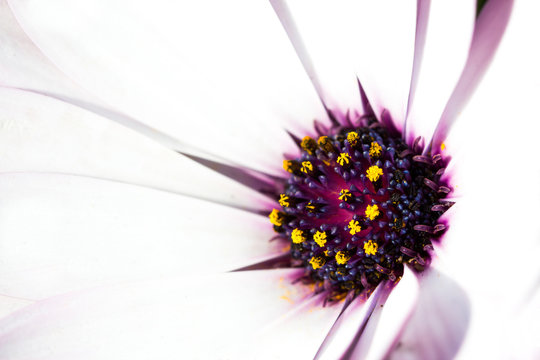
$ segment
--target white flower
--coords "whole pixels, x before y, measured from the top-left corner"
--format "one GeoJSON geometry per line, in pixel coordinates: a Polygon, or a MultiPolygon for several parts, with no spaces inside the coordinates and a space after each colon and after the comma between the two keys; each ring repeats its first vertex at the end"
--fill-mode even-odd
{"type": "Polygon", "coordinates": [[[532,2],[515,4],[506,33],[493,61],[470,102],[466,103],[491,58],[481,58],[497,47],[510,1],[490,0],[480,21],[474,23],[474,2],[418,2],[420,19],[429,14],[426,39],[414,1],[323,3],[319,2],[205,1],[192,2],[97,0],[89,2],[1,0],[0,5],[0,194],[0,312],[0,358],[18,359],[257,358],[312,358],[318,351],[331,359],[349,349],[376,358],[392,350],[395,357],[451,357],[457,352],[462,358],[519,358],[538,355],[538,264],[538,211],[540,167],[537,160],[538,114],[534,106],[540,93],[539,52],[533,41],[539,30],[532,2]],[[452,181],[458,202],[448,213],[452,221],[431,273],[418,281],[407,273],[386,301],[374,296],[363,306],[350,306],[340,318],[333,340],[324,342],[341,309],[336,306],[323,308],[305,300],[310,290],[288,282],[295,269],[224,272],[278,255],[280,250],[268,241],[273,232],[262,214],[273,205],[267,197],[190,160],[177,152],[209,159],[223,172],[218,163],[249,168],[248,185],[268,183],[267,173],[278,176],[283,152],[295,151],[284,127],[299,135],[310,131],[313,119],[327,120],[318,97],[332,110],[361,109],[355,76],[359,77],[378,115],[387,108],[402,130],[407,117],[406,138],[419,134],[430,140],[437,119],[457,120],[444,144],[452,158],[452,181]],[[425,42],[421,65],[415,59],[415,43],[425,42]],[[414,96],[408,98],[413,69],[414,96]],[[360,341],[350,341],[364,328],[360,341]]]}

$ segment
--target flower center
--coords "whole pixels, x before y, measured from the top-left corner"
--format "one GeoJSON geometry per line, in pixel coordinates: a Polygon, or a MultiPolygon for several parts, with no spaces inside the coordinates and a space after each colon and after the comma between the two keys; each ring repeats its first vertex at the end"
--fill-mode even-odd
{"type": "Polygon", "coordinates": [[[440,181],[445,168],[445,163],[441,155],[422,155],[416,144],[411,148],[399,137],[393,137],[377,120],[364,118],[359,127],[337,126],[316,140],[306,136],[299,144],[302,150],[299,158],[284,160],[283,167],[290,175],[278,200],[281,209],[275,209],[268,215],[275,230],[290,242],[290,251],[293,265],[306,268],[305,279],[318,285],[319,291],[328,290],[330,299],[338,299],[350,292],[372,291],[382,280],[397,281],[403,273],[403,265],[407,264],[417,271],[423,271],[431,260],[432,241],[436,240],[447,227],[438,222],[439,218],[453,203],[443,200],[451,190],[440,181]]]}

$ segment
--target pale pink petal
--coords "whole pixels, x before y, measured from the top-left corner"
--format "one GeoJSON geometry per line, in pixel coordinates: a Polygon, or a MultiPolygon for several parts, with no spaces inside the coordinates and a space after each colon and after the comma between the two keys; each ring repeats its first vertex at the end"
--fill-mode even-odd
{"type": "Polygon", "coordinates": [[[283,252],[284,245],[278,241],[269,241],[275,235],[266,217],[200,200],[149,189],[106,181],[63,175],[19,175],[0,175],[0,192],[2,199],[0,210],[0,294],[32,299],[41,299],[68,291],[114,282],[160,276],[178,276],[196,273],[200,275],[234,269],[283,252]]]}
{"type": "Polygon", "coordinates": [[[422,47],[422,52],[416,55],[415,62],[420,62],[419,71],[415,72],[414,86],[409,105],[405,138],[412,142],[418,136],[422,136],[429,144],[434,130],[448,100],[460,76],[466,61],[474,28],[476,11],[476,1],[460,0],[451,2],[429,1],[420,1],[421,7],[425,11],[420,16],[427,16],[427,28],[417,30],[417,47],[422,47]]]}
{"type": "MultiPolygon", "coordinates": [[[[459,118],[462,111],[465,107],[482,79],[492,60],[497,50],[505,32],[512,10],[513,4],[513,0],[494,0],[486,3],[476,22],[470,50],[464,69],[458,82],[443,112],[440,120],[435,130],[433,137],[433,147],[437,151],[446,138],[454,122],[459,118]]],[[[517,40],[521,43],[523,39],[517,40]]]]}
{"type": "Polygon", "coordinates": [[[40,95],[9,89],[0,89],[0,154],[2,158],[0,165],[0,172],[15,172],[26,171],[67,173],[107,179],[150,187],[176,193],[180,193],[250,209],[259,209],[263,207],[264,197],[208,169],[204,168],[193,161],[107,119],[63,102],[40,95]]]}
{"type": "Polygon", "coordinates": [[[294,146],[282,129],[290,125],[304,131],[313,120],[325,116],[324,110],[269,3],[238,0],[232,2],[212,1],[184,2],[154,1],[150,7],[146,1],[130,1],[128,7],[123,0],[108,0],[79,3],[60,0],[45,4],[21,0],[9,2],[23,28],[42,51],[64,72],[92,94],[96,94],[112,107],[179,140],[182,144],[214,154],[257,169],[279,168],[282,151],[294,146]]]}
{"type": "Polygon", "coordinates": [[[440,272],[436,268],[432,267],[419,275],[419,285],[418,302],[410,318],[405,325],[401,334],[395,341],[393,350],[384,358],[403,360],[453,359],[458,351],[466,336],[471,314],[470,304],[466,293],[452,279],[440,272]]]}
{"type": "Polygon", "coordinates": [[[5,295],[1,294],[0,297],[0,319],[22,308],[32,304],[34,301],[29,299],[10,296],[5,295]]]}
{"type": "Polygon", "coordinates": [[[231,341],[241,345],[253,333],[292,309],[304,300],[309,289],[289,283],[298,270],[271,270],[207,276],[194,275],[189,278],[171,278],[145,282],[129,283],[56,297],[25,308],[0,321],[0,357],[14,359],[102,359],[227,358],[231,341]]]}

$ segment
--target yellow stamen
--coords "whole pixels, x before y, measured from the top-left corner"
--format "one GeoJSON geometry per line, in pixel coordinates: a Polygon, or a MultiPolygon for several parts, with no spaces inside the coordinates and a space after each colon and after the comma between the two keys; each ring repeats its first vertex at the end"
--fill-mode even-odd
{"type": "Polygon", "coordinates": [[[317,231],[314,235],[314,240],[320,247],[324,247],[324,244],[325,246],[327,240],[327,236],[326,232],[322,231],[324,232],[317,231]]]}
{"type": "Polygon", "coordinates": [[[343,166],[350,163],[350,155],[347,153],[340,153],[340,154],[337,159],[338,164],[342,166],[343,166]]]}
{"type": "Polygon", "coordinates": [[[379,217],[380,212],[377,205],[368,205],[365,211],[365,216],[371,220],[374,220],[378,215],[379,217]]]}
{"type": "Polygon", "coordinates": [[[271,213],[269,215],[270,222],[274,225],[279,226],[281,226],[283,223],[284,218],[283,217],[284,214],[281,212],[275,209],[273,209],[271,213]]]}
{"type": "Polygon", "coordinates": [[[309,161],[303,161],[302,164],[301,171],[307,174],[309,172],[313,171],[313,166],[311,162],[309,161]]]}
{"type": "Polygon", "coordinates": [[[292,232],[291,236],[293,243],[299,244],[305,241],[305,236],[303,235],[303,231],[299,229],[294,229],[292,232]]]}
{"type": "Polygon", "coordinates": [[[318,144],[321,149],[326,152],[330,152],[334,151],[334,148],[330,140],[327,136],[320,136],[318,140],[318,144]]]}
{"type": "Polygon", "coordinates": [[[378,249],[378,244],[372,241],[373,240],[368,240],[368,241],[364,243],[364,251],[366,255],[374,255],[377,253],[378,249]]]}
{"type": "Polygon", "coordinates": [[[313,204],[310,200],[310,203],[309,201],[307,205],[306,203],[305,209],[306,209],[310,212],[314,211],[315,209],[315,205],[313,205],[313,204]]]}
{"type": "Polygon", "coordinates": [[[290,205],[290,200],[289,196],[288,196],[284,194],[280,194],[279,204],[284,207],[289,207],[290,205]]]}
{"type": "Polygon", "coordinates": [[[347,189],[343,189],[340,191],[339,200],[346,201],[350,200],[352,197],[352,196],[351,192],[347,189]]]}
{"type": "Polygon", "coordinates": [[[372,157],[379,157],[382,151],[382,147],[376,142],[372,142],[370,146],[369,155],[372,157]]]}
{"type": "Polygon", "coordinates": [[[350,230],[350,234],[353,235],[354,235],[362,230],[360,225],[358,221],[354,220],[350,220],[348,226],[350,230]]]}
{"type": "Polygon", "coordinates": [[[302,139],[301,144],[301,148],[306,151],[309,155],[313,155],[317,147],[317,142],[316,144],[315,140],[308,136],[306,136],[302,139]]]}
{"type": "Polygon", "coordinates": [[[340,251],[335,255],[335,257],[337,264],[342,265],[347,263],[350,258],[350,256],[345,253],[346,252],[340,251]]]}
{"type": "Polygon", "coordinates": [[[370,166],[366,172],[368,179],[372,182],[374,182],[378,180],[383,174],[383,170],[376,165],[372,165],[374,166],[370,166]]]}
{"type": "Polygon", "coordinates": [[[325,259],[321,256],[313,256],[309,262],[313,268],[315,270],[321,267],[325,264],[325,259]]]}
{"type": "Polygon", "coordinates": [[[358,133],[354,132],[349,132],[347,135],[347,139],[349,143],[353,146],[355,146],[356,145],[359,138],[359,137],[358,133]]]}

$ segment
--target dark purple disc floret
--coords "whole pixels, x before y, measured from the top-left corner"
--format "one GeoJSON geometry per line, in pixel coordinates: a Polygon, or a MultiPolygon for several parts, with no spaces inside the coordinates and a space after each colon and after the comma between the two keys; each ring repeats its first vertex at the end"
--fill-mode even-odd
{"type": "Polygon", "coordinates": [[[432,243],[447,229],[438,219],[453,203],[444,200],[450,189],[440,181],[446,165],[441,155],[422,154],[417,140],[411,148],[398,136],[392,136],[386,128],[372,117],[363,117],[355,127],[336,125],[316,140],[306,136],[298,143],[302,151],[299,158],[284,161],[284,169],[291,174],[284,184],[284,191],[278,199],[281,209],[274,209],[269,216],[276,232],[289,242],[292,265],[306,268],[303,280],[317,285],[317,291],[327,291],[330,299],[338,299],[350,293],[357,294],[363,291],[371,291],[383,280],[397,281],[402,275],[404,263],[418,271],[424,270],[431,262],[432,243]]]}

